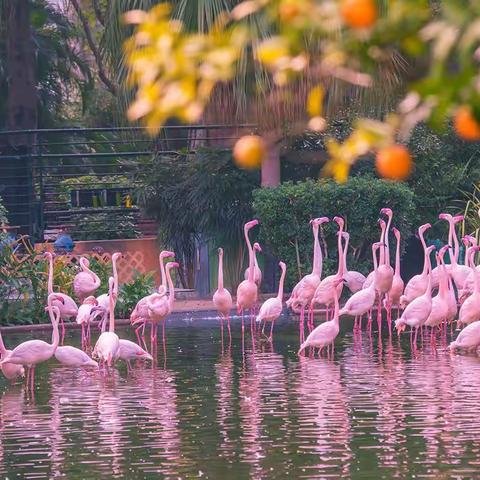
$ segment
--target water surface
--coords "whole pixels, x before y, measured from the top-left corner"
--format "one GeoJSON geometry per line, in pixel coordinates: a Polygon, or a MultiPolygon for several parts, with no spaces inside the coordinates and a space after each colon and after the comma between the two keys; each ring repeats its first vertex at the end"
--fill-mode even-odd
{"type": "MultiPolygon", "coordinates": [[[[480,478],[480,360],[475,356],[451,356],[440,347],[436,352],[426,347],[413,354],[409,350],[408,338],[378,341],[364,333],[361,338],[352,336],[350,322],[344,322],[344,331],[337,341],[334,359],[297,359],[298,331],[294,319],[284,318],[276,327],[273,346],[257,341],[253,347],[249,334],[242,349],[240,324],[234,321],[232,346],[222,348],[217,321],[185,318],[168,322],[166,367],[160,344],[157,368],[138,368],[130,375],[122,363],[110,377],[64,368],[51,361],[38,367],[35,397],[31,398],[21,385],[9,385],[4,379],[0,380],[0,476],[11,478],[66,478],[70,479],[115,478],[197,478],[214,479],[349,478],[353,479],[394,478],[480,478]]],[[[27,338],[10,335],[4,339],[12,347],[27,338]]],[[[79,335],[77,331],[66,338],[66,343],[78,345],[79,335]]],[[[131,331],[120,330],[120,337],[131,338],[131,331]]]]}

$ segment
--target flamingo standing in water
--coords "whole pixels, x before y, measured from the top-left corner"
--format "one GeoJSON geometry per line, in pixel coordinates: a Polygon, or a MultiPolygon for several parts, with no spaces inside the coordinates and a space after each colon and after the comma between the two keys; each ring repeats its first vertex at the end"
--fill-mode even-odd
{"type": "Polygon", "coordinates": [[[311,313],[310,327],[313,327],[313,309],[315,304],[322,304],[326,306],[326,315],[328,321],[328,308],[334,301],[337,296],[340,297],[343,289],[344,262],[343,258],[345,253],[342,244],[344,222],[343,218],[337,216],[333,219],[339,226],[339,231],[337,232],[338,240],[338,268],[336,274],[325,277],[318,286],[310,303],[311,313]],[[341,279],[341,283],[337,281],[341,279]]]}
{"type": "Polygon", "coordinates": [[[136,360],[146,360],[153,361],[152,355],[135,343],[131,341],[123,339],[119,339],[120,346],[118,354],[118,359],[126,362],[128,371],[131,371],[132,369],[131,361],[136,360]]]}
{"type": "Polygon", "coordinates": [[[424,250],[424,264],[422,273],[416,275],[410,279],[404,289],[404,293],[400,298],[400,304],[403,309],[412,301],[416,298],[424,294],[430,277],[428,270],[429,259],[427,253],[426,243],[424,237],[424,232],[432,226],[428,223],[418,227],[418,234],[424,250]]]}
{"type": "Polygon", "coordinates": [[[98,357],[102,365],[102,366],[107,365],[107,367],[111,367],[118,357],[119,346],[119,338],[115,331],[115,324],[114,311],[117,298],[115,290],[115,282],[113,277],[109,277],[109,327],[108,331],[102,332],[96,343],[93,353],[93,356],[98,357]]]}
{"type": "Polygon", "coordinates": [[[150,295],[148,295],[139,300],[131,314],[130,319],[132,325],[139,325],[135,330],[137,338],[138,344],[142,343],[139,332],[142,329],[142,338],[144,338],[144,332],[146,324],[149,321],[148,302],[152,295],[157,296],[166,296],[168,288],[166,275],[164,261],[165,258],[174,257],[174,252],[163,250],[159,255],[159,261],[161,276],[161,284],[158,289],[158,291],[150,295]]]}
{"type": "Polygon", "coordinates": [[[347,262],[348,248],[350,236],[348,232],[343,232],[342,235],[345,240],[344,255],[344,283],[350,291],[353,294],[361,290],[366,279],[364,275],[357,271],[352,271],[348,270],[347,266],[347,262]]]}
{"type": "Polygon", "coordinates": [[[413,328],[415,328],[415,336],[413,343],[416,347],[417,342],[418,330],[424,325],[430,314],[432,309],[432,298],[431,275],[430,276],[431,269],[430,254],[436,247],[432,245],[426,249],[425,253],[427,261],[427,286],[425,292],[420,296],[415,298],[407,305],[400,318],[396,320],[395,325],[396,328],[399,333],[405,329],[407,325],[411,327],[411,333],[410,338],[412,343],[412,337],[413,328]]]}
{"type": "Polygon", "coordinates": [[[478,348],[480,344],[480,321],[475,321],[472,323],[468,324],[465,328],[461,330],[455,341],[451,342],[448,348],[452,352],[458,349],[467,351],[472,352],[478,348]]]}
{"type": "Polygon", "coordinates": [[[470,324],[476,321],[480,320],[480,281],[478,277],[480,274],[476,269],[473,260],[475,253],[480,250],[480,247],[470,247],[467,253],[470,266],[474,279],[474,286],[473,293],[465,300],[460,308],[457,326],[463,324],[470,324]]]}
{"type": "Polygon", "coordinates": [[[221,318],[221,327],[222,343],[223,341],[223,319],[227,321],[228,332],[230,341],[231,341],[230,314],[233,305],[233,301],[230,292],[224,287],[223,270],[223,249],[219,247],[218,252],[218,286],[213,296],[213,302],[221,318]]]}
{"type": "Polygon", "coordinates": [[[332,348],[332,356],[334,352],[334,342],[339,332],[339,297],[337,287],[342,284],[343,279],[337,277],[333,282],[334,310],[333,319],[320,324],[314,329],[310,333],[305,341],[301,345],[297,353],[299,356],[307,347],[320,348],[319,355],[321,355],[323,348],[327,346],[327,353],[330,344],[332,348]]]}
{"type": "MultiPolygon", "coordinates": [[[[474,289],[474,282],[475,276],[472,270],[468,275],[464,282],[463,289],[458,292],[459,302],[462,303],[467,297],[473,293],[474,289]]],[[[475,237],[468,235],[466,235],[462,240],[466,248],[470,245],[473,247],[477,247],[477,241],[475,237]]],[[[466,253],[465,258],[465,266],[470,266],[468,256],[466,253]]],[[[476,266],[476,270],[479,271],[480,266],[476,266]]],[[[474,254],[471,261],[474,263],[474,254]]]]}
{"type": "Polygon", "coordinates": [[[323,264],[323,260],[322,253],[319,241],[319,226],[330,221],[328,217],[319,217],[310,221],[313,231],[314,241],[313,264],[312,272],[304,276],[295,286],[290,297],[286,303],[287,307],[291,308],[295,311],[296,308],[300,307],[300,341],[304,342],[304,319],[305,309],[310,303],[319,284],[320,284],[323,264]]]}
{"type": "Polygon", "coordinates": [[[267,299],[262,305],[256,319],[257,322],[264,322],[262,333],[264,333],[264,329],[267,322],[270,321],[271,323],[270,334],[268,339],[271,343],[273,335],[273,329],[274,323],[278,318],[281,314],[283,309],[283,293],[284,283],[286,272],[286,266],[284,262],[278,262],[282,272],[279,283],[278,292],[277,296],[272,298],[267,299]]]}
{"type": "Polygon", "coordinates": [[[425,323],[425,327],[431,327],[431,339],[432,345],[434,340],[434,328],[441,326],[444,322],[446,326],[449,308],[448,297],[448,274],[445,268],[444,259],[444,255],[446,250],[451,247],[447,245],[441,248],[436,256],[438,265],[440,266],[439,289],[438,293],[432,300],[432,307],[431,312],[425,323]]]}
{"type": "Polygon", "coordinates": [[[258,295],[258,288],[254,280],[254,253],[248,235],[249,230],[258,224],[258,220],[253,220],[244,224],[244,234],[249,254],[249,276],[247,280],[243,280],[238,286],[236,299],[237,303],[237,311],[242,314],[242,334],[244,331],[244,324],[243,317],[245,310],[249,309],[252,310],[257,301],[258,295]]]}
{"type": "Polygon", "coordinates": [[[83,270],[75,275],[73,283],[73,287],[75,294],[81,303],[88,296],[94,295],[95,291],[99,288],[101,283],[100,279],[93,271],[88,268],[90,264],[87,258],[81,257],[79,261],[80,267],[83,270]]]}
{"type": "MultiPolygon", "coordinates": [[[[0,364],[0,369],[5,377],[9,380],[14,380],[19,377],[24,377],[25,371],[23,366],[11,363],[6,363],[1,365],[0,364]]],[[[0,361],[6,356],[12,352],[9,350],[5,347],[2,336],[0,331],[0,361]]]]}
{"type": "Polygon", "coordinates": [[[53,254],[50,252],[45,252],[44,257],[48,259],[49,265],[48,280],[47,287],[48,295],[55,293],[56,297],[52,304],[60,309],[60,321],[62,330],[60,343],[63,343],[65,332],[64,320],[68,320],[69,318],[76,317],[78,311],[78,307],[74,300],[68,295],[58,292],[53,292],[53,285],[54,265],[53,254]]]}
{"type": "MultiPolygon", "coordinates": [[[[99,327],[102,333],[106,330],[109,308],[109,299],[108,292],[100,295],[96,298],[98,307],[96,310],[100,316],[99,327]]],[[[119,252],[113,253],[111,258],[112,264],[113,276],[115,284],[115,290],[118,297],[119,282],[118,275],[117,262],[123,255],[119,252]]]]}
{"type": "MultiPolygon", "coordinates": [[[[27,367],[27,376],[26,380],[27,386],[32,392],[34,389],[34,380],[35,368],[37,364],[49,360],[54,354],[59,342],[58,318],[51,316],[51,320],[53,329],[53,340],[51,344],[41,340],[29,340],[22,343],[4,355],[0,362],[0,366],[11,364],[27,367]]],[[[48,295],[48,305],[51,306],[58,298],[55,293],[48,295]]]]}
{"type": "Polygon", "coordinates": [[[366,313],[370,313],[374,305],[376,297],[376,274],[378,266],[377,263],[377,250],[381,247],[385,246],[381,242],[377,242],[372,245],[372,252],[374,268],[374,275],[372,283],[368,287],[357,292],[348,299],[344,306],[339,312],[339,316],[347,315],[355,317],[354,329],[357,329],[357,318],[360,317],[360,323],[359,328],[361,328],[361,317],[366,313]]]}
{"type": "Polygon", "coordinates": [[[95,315],[96,310],[98,307],[98,303],[97,299],[93,296],[88,296],[80,306],[76,318],[76,323],[80,325],[82,330],[81,344],[83,349],[86,349],[90,342],[90,323],[92,319],[95,315]]]}
{"type": "Polygon", "coordinates": [[[397,305],[397,317],[400,317],[400,299],[404,291],[404,282],[401,276],[400,249],[401,235],[399,229],[393,228],[392,230],[396,238],[396,248],[395,267],[394,276],[392,282],[392,286],[388,293],[388,300],[390,303],[390,305],[397,305]]]}
{"type": "MultiPolygon", "coordinates": [[[[255,242],[253,245],[254,257],[254,280],[257,285],[259,289],[262,281],[262,273],[260,268],[259,267],[256,252],[262,252],[261,245],[260,247],[259,243],[255,242]]],[[[245,270],[244,279],[246,280],[248,279],[249,271],[249,267],[245,270]]]]}

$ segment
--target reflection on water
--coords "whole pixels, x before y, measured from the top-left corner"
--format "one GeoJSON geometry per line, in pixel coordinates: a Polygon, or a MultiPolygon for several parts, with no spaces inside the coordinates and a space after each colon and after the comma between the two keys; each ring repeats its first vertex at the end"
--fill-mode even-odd
{"type": "MultiPolygon", "coordinates": [[[[40,366],[37,377],[38,387],[34,399],[26,395],[22,386],[0,382],[0,472],[1,477],[34,479],[41,478],[230,478],[234,479],[325,478],[479,478],[480,472],[480,360],[474,356],[451,356],[442,349],[420,349],[412,356],[408,350],[408,340],[400,345],[397,339],[378,341],[367,334],[354,337],[348,331],[341,337],[334,359],[297,359],[297,328],[291,320],[284,320],[277,328],[274,346],[258,341],[253,345],[247,335],[243,351],[239,323],[233,324],[233,344],[222,349],[217,322],[196,321],[169,324],[167,366],[163,368],[137,367],[130,376],[122,364],[111,377],[61,367],[52,362],[40,366]]],[[[20,340],[11,338],[10,345],[20,340]]]]}

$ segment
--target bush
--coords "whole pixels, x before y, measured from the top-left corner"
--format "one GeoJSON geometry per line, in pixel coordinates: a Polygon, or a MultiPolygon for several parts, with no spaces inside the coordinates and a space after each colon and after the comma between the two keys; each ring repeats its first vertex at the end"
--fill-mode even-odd
{"type": "Polygon", "coordinates": [[[79,241],[93,240],[122,239],[129,239],[138,238],[141,234],[136,228],[135,217],[133,213],[118,212],[113,209],[111,213],[95,213],[82,215],[78,215],[75,219],[76,226],[72,228],[70,233],[73,239],[79,241]]]}
{"type": "MultiPolygon", "coordinates": [[[[292,286],[300,277],[311,270],[313,239],[309,220],[316,217],[325,216],[332,218],[336,215],[342,216],[346,223],[345,227],[350,233],[348,268],[366,273],[372,269],[371,243],[378,240],[380,230],[376,222],[381,207],[390,207],[394,212],[394,220],[392,224],[400,230],[403,239],[409,238],[413,232],[411,220],[414,213],[414,195],[406,185],[365,177],[356,177],[350,179],[347,183],[340,185],[330,181],[309,181],[297,183],[285,183],[275,188],[255,190],[254,195],[254,211],[261,223],[260,238],[270,249],[273,254],[287,263],[287,285],[292,286]],[[300,265],[297,264],[296,247],[300,258],[300,265]]],[[[322,238],[327,244],[329,258],[324,259],[324,276],[333,272],[337,269],[336,227],[330,223],[323,226],[322,238]]],[[[394,255],[394,241],[390,247],[394,255]]]]}

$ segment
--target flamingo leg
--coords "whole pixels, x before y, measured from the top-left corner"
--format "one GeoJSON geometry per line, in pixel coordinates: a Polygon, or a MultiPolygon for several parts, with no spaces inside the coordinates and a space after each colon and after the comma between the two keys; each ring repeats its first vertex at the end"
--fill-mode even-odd
{"type": "Polygon", "coordinates": [[[269,337],[269,341],[272,342],[273,336],[273,332],[274,322],[272,319],[270,333],[269,337]]]}
{"type": "Polygon", "coordinates": [[[229,345],[231,345],[232,338],[231,333],[230,321],[230,317],[228,314],[227,321],[228,330],[229,338],[229,345]]]}

